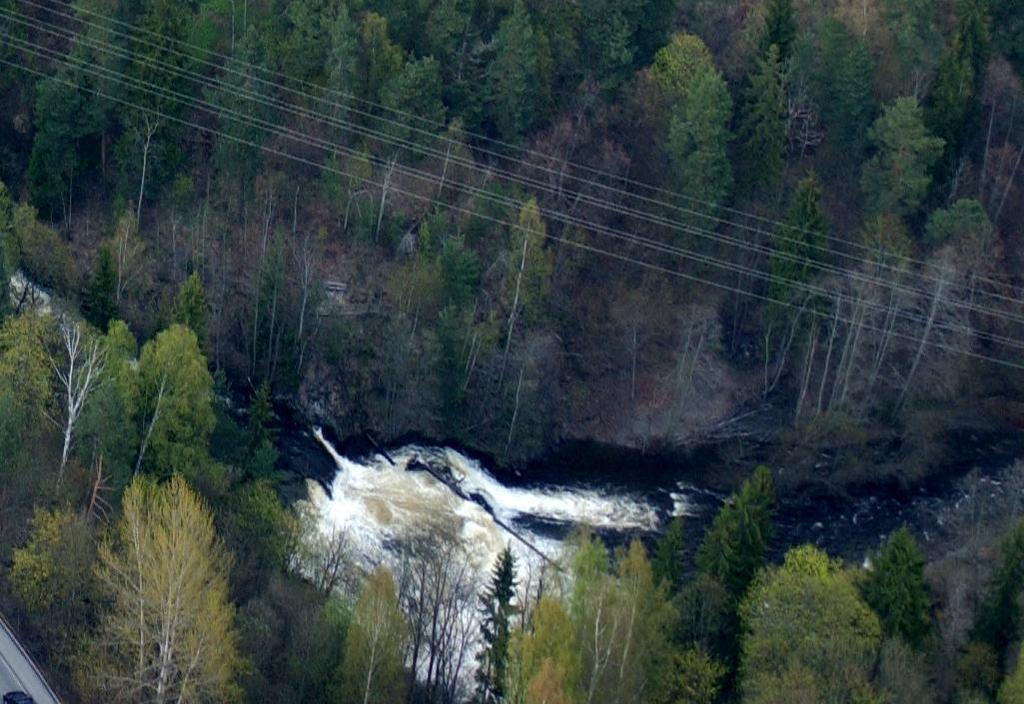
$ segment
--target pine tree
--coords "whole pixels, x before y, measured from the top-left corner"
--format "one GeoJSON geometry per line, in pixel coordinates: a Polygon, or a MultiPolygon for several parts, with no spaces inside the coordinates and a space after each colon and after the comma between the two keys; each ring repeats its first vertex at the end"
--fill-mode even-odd
{"type": "Polygon", "coordinates": [[[790,58],[791,49],[797,33],[797,28],[794,16],[792,0],[769,0],[767,6],[764,29],[760,42],[760,50],[766,58],[771,46],[778,46],[779,61],[785,62],[790,58]]]}
{"type": "Polygon", "coordinates": [[[825,221],[821,203],[821,187],[812,173],[798,184],[789,210],[777,233],[769,263],[772,277],[769,285],[774,310],[791,299],[795,287],[810,281],[814,264],[823,260],[825,241],[825,221]]]}
{"type": "Polygon", "coordinates": [[[864,599],[880,617],[884,630],[888,635],[900,637],[912,646],[920,647],[927,636],[930,628],[928,616],[929,601],[924,576],[924,559],[916,542],[905,525],[891,535],[874,558],[871,571],[863,587],[864,599]]]}
{"type": "Polygon", "coordinates": [[[758,62],[746,93],[746,102],[739,134],[743,144],[744,177],[748,188],[762,190],[768,193],[774,193],[785,164],[786,129],[784,107],[783,78],[779,47],[773,43],[758,62]]]}
{"type": "Polygon", "coordinates": [[[944,141],[930,133],[925,126],[921,109],[914,97],[904,97],[896,100],[873,125],[868,135],[878,151],[863,167],[862,186],[867,202],[868,210],[874,213],[888,212],[899,216],[917,212],[932,182],[931,170],[941,157],[944,141]]]}
{"type": "Polygon", "coordinates": [[[512,602],[515,595],[515,559],[508,547],[499,555],[492,577],[491,584],[481,598],[481,634],[483,646],[478,656],[479,667],[476,674],[478,701],[482,704],[505,702],[505,675],[507,667],[511,621],[515,611],[512,602]]]}
{"type": "Polygon", "coordinates": [[[665,534],[658,540],[652,561],[652,566],[656,583],[666,585],[671,593],[675,593],[681,585],[682,579],[683,558],[682,553],[684,546],[683,521],[682,516],[677,516],[670,522],[665,534]]]}
{"type": "Polygon", "coordinates": [[[113,259],[109,247],[103,246],[99,251],[95,270],[83,296],[83,315],[93,326],[106,333],[109,321],[118,317],[118,307],[116,301],[116,273],[113,259]]]}
{"type": "Polygon", "coordinates": [[[775,508],[775,494],[771,475],[767,468],[761,466],[725,504],[716,516],[697,553],[696,561],[698,570],[719,580],[735,599],[739,599],[745,592],[756,571],[763,565],[766,551],[772,535],[772,519],[775,508]]]}

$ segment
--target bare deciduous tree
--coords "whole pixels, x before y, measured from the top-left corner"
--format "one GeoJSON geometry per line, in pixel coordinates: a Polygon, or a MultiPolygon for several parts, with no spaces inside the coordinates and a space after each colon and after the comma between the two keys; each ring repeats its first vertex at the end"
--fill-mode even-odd
{"type": "Polygon", "coordinates": [[[52,356],[50,361],[60,385],[60,392],[64,397],[63,440],[58,482],[62,479],[72,445],[74,430],[89,397],[100,381],[105,362],[105,353],[98,340],[84,341],[81,324],[64,321],[58,326],[64,357],[59,364],[52,356]]]}

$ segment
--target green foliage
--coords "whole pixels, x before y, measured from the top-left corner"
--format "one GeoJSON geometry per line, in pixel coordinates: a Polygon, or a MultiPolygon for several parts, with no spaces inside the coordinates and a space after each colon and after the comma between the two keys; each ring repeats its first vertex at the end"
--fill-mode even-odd
{"type": "Polygon", "coordinates": [[[69,295],[76,291],[77,270],[66,243],[62,237],[51,228],[38,221],[36,209],[24,203],[14,210],[13,223],[14,243],[17,249],[20,267],[34,283],[51,288],[60,293],[69,295]]]}
{"type": "Polygon", "coordinates": [[[607,551],[601,540],[584,533],[579,536],[572,566],[572,582],[569,613],[577,634],[575,638],[581,653],[579,685],[584,701],[626,702],[635,700],[638,694],[656,699],[662,694],[653,683],[660,682],[665,668],[670,667],[668,636],[675,615],[663,586],[656,584],[644,547],[635,539],[628,548],[616,550],[615,573],[610,575],[607,551]]]}
{"type": "MultiPolygon", "coordinates": [[[[329,37],[327,45],[328,49],[325,71],[330,85],[336,90],[344,94],[356,94],[359,89],[359,62],[360,32],[357,24],[350,14],[347,3],[338,3],[335,17],[328,27],[329,37]]],[[[346,114],[335,105],[332,111],[337,118],[344,118],[346,114]]],[[[340,96],[333,97],[344,106],[344,99],[340,96]]]]}
{"type": "Polygon", "coordinates": [[[91,570],[95,549],[88,527],[76,514],[67,509],[49,510],[37,507],[32,518],[30,537],[26,545],[14,551],[10,577],[16,596],[29,610],[53,620],[82,622],[86,607],[84,603],[93,587],[91,570]]]}
{"type": "Polygon", "coordinates": [[[772,536],[772,519],[775,509],[775,492],[770,472],[764,466],[756,468],[753,474],[725,504],[716,516],[699,548],[696,559],[697,566],[700,571],[719,580],[736,600],[743,596],[756,572],[764,563],[765,553],[772,536]]]}
{"type": "Polygon", "coordinates": [[[871,88],[874,65],[864,39],[853,34],[843,23],[831,16],[821,21],[816,33],[817,47],[800,60],[805,64],[800,71],[810,77],[813,91],[829,141],[840,161],[851,161],[856,164],[864,148],[868,129],[875,109],[871,88]]]}
{"type": "Polygon", "coordinates": [[[292,0],[287,6],[285,13],[291,28],[279,49],[282,56],[283,69],[293,78],[309,81],[317,81],[324,73],[324,68],[333,49],[331,41],[335,22],[338,16],[348,13],[347,3],[332,2],[328,0],[292,0]]]}
{"type": "Polygon", "coordinates": [[[991,4],[992,22],[992,30],[994,43],[1011,62],[1019,75],[1024,75],[1024,8],[1020,3],[1010,2],[996,2],[991,4]]]}
{"type": "Polygon", "coordinates": [[[370,12],[363,17],[359,38],[360,51],[359,74],[361,78],[361,96],[368,101],[378,102],[381,96],[381,92],[386,83],[401,70],[404,60],[401,49],[389,39],[387,20],[376,13],[370,12]]]}
{"type": "Polygon", "coordinates": [[[670,701],[674,704],[714,704],[717,700],[724,679],[728,671],[724,665],[714,660],[701,650],[691,648],[673,654],[670,693],[670,701]]]}
{"type": "Polygon", "coordinates": [[[102,332],[106,333],[110,321],[118,317],[118,307],[116,301],[116,273],[112,256],[108,246],[101,246],[98,253],[93,273],[83,294],[83,315],[91,324],[102,332]]]}
{"type": "Polygon", "coordinates": [[[0,324],[13,309],[10,293],[10,263],[13,258],[13,252],[9,251],[12,246],[14,215],[13,205],[4,183],[0,180],[0,324]]]}
{"type": "Polygon", "coordinates": [[[544,319],[549,295],[553,265],[553,256],[550,248],[546,247],[547,231],[535,199],[531,199],[520,209],[516,228],[510,237],[504,292],[509,309],[515,308],[515,315],[521,314],[529,323],[544,319]]]}
{"type": "Polygon", "coordinates": [[[879,653],[876,677],[876,687],[880,699],[888,704],[917,704],[921,702],[934,702],[936,698],[930,684],[929,664],[924,652],[912,648],[899,638],[887,638],[883,643],[879,653]]]}
{"type": "Polygon", "coordinates": [[[655,54],[652,70],[655,80],[673,103],[679,103],[686,100],[691,85],[700,74],[715,71],[712,55],[704,43],[697,35],[681,33],[673,35],[669,43],[655,54]]]}
{"type": "MultiPolygon", "coordinates": [[[[226,116],[220,120],[219,128],[225,136],[216,140],[211,162],[218,172],[237,184],[239,202],[243,201],[256,177],[262,153],[259,147],[263,142],[266,132],[259,124],[247,123],[226,116]]],[[[265,84],[257,79],[259,74],[255,71],[236,70],[226,71],[219,79],[220,87],[207,89],[205,99],[227,111],[241,112],[255,121],[274,124],[280,119],[266,105],[272,98],[265,84]]],[[[265,67],[267,62],[266,49],[255,26],[250,26],[238,42],[233,53],[233,59],[260,67],[265,67]]]]}
{"type": "Polygon", "coordinates": [[[887,212],[899,215],[909,215],[917,211],[925,196],[931,183],[931,172],[941,155],[944,143],[943,139],[930,135],[924,124],[921,109],[914,98],[900,98],[885,110],[870,130],[869,135],[877,153],[864,165],[861,183],[870,211],[874,213],[887,212]]]}
{"type": "Polygon", "coordinates": [[[1021,595],[1024,588],[1024,520],[1021,520],[1005,537],[1002,544],[1002,560],[991,580],[986,594],[978,609],[972,634],[973,638],[989,645],[997,655],[1000,664],[1005,663],[1008,645],[1018,636],[1021,622],[1021,595]]]}
{"type": "Polygon", "coordinates": [[[782,566],[766,569],[760,573],[742,602],[739,611],[745,634],[742,644],[742,689],[745,702],[774,702],[782,692],[789,691],[789,701],[855,701],[869,690],[869,678],[881,640],[881,628],[877,618],[859,596],[848,575],[824,554],[809,545],[789,550],[782,566]]]}
{"type": "Polygon", "coordinates": [[[506,141],[517,142],[543,117],[545,105],[548,99],[544,92],[545,81],[537,79],[550,61],[546,42],[541,40],[522,1],[516,3],[514,10],[502,21],[494,40],[494,57],[487,69],[487,113],[499,136],[506,141]]]}
{"type": "Polygon", "coordinates": [[[772,44],[767,49],[763,57],[759,59],[746,92],[746,100],[738,135],[743,145],[744,178],[748,189],[771,193],[777,189],[779,178],[785,165],[785,153],[787,133],[782,69],[778,44],[772,44]]]}
{"type": "Polygon", "coordinates": [[[549,670],[546,679],[550,680],[552,672],[557,675],[558,689],[573,702],[577,693],[581,667],[581,654],[574,625],[560,602],[551,596],[543,595],[531,612],[528,627],[514,630],[510,639],[508,672],[505,697],[508,702],[524,701],[541,677],[544,670],[549,670]]]}
{"type": "Polygon", "coordinates": [[[1022,650],[1015,668],[1005,681],[999,691],[999,704],[1024,704],[1024,650],[1022,650]]]}
{"type": "Polygon", "coordinates": [[[910,94],[923,75],[929,75],[937,64],[942,48],[943,39],[936,22],[936,6],[932,0],[883,0],[881,6],[884,25],[890,37],[892,57],[896,65],[893,85],[888,87],[891,96],[910,94]]]}
{"type": "Polygon", "coordinates": [[[387,81],[381,91],[381,100],[384,106],[397,112],[387,115],[392,121],[386,127],[387,132],[394,138],[403,142],[412,142],[417,156],[422,156],[424,152],[416,152],[415,148],[434,150],[438,149],[437,140],[431,138],[429,132],[434,131],[428,124],[417,121],[415,133],[408,125],[406,119],[393,119],[401,113],[417,116],[428,123],[436,124],[438,131],[445,121],[445,107],[442,101],[442,84],[439,63],[430,56],[418,60],[406,62],[402,69],[387,81]]]}
{"type": "Polygon", "coordinates": [[[274,435],[270,425],[273,420],[273,410],[270,394],[270,386],[265,379],[257,388],[252,398],[249,409],[249,415],[246,432],[246,454],[245,461],[248,477],[267,477],[273,470],[278,455],[274,444],[274,435]]]}
{"type": "Polygon", "coordinates": [[[209,511],[181,476],[176,476],[163,486],[139,476],[123,494],[122,515],[100,548],[96,572],[103,591],[98,628],[89,637],[84,655],[78,662],[79,678],[91,699],[125,701],[140,699],[159,700],[163,694],[180,701],[235,701],[239,694],[234,680],[241,668],[234,623],[235,611],[228,597],[228,574],[232,560],[217,537],[209,511]]]}
{"type": "Polygon", "coordinates": [[[630,5],[637,3],[596,0],[587,4],[581,12],[582,53],[592,61],[587,68],[602,86],[608,89],[617,88],[625,79],[632,67],[637,51],[635,40],[635,28],[630,5]]]}
{"type": "Polygon", "coordinates": [[[871,570],[862,588],[864,599],[878,615],[887,635],[899,637],[915,647],[921,647],[930,631],[928,590],[924,580],[924,559],[916,542],[904,525],[889,537],[874,558],[871,570]]]}
{"type": "Polygon", "coordinates": [[[192,272],[181,285],[174,303],[172,314],[173,322],[190,328],[197,338],[201,349],[205,349],[207,345],[208,333],[208,321],[209,311],[204,287],[198,273],[192,272]]]}
{"type": "Polygon", "coordinates": [[[978,249],[986,249],[991,244],[994,234],[994,228],[983,206],[976,199],[959,199],[949,208],[934,211],[929,218],[925,232],[925,241],[932,246],[951,244],[962,246],[973,246],[978,249]]]}
{"type": "Polygon", "coordinates": [[[21,433],[32,435],[37,434],[45,417],[45,412],[50,396],[51,367],[43,343],[46,321],[30,313],[6,319],[0,327],[0,398],[8,397],[21,427],[21,433]]]}
{"type": "Polygon", "coordinates": [[[481,597],[481,633],[482,647],[477,656],[476,691],[481,704],[495,704],[505,701],[506,674],[508,663],[508,654],[513,618],[516,610],[512,603],[515,596],[515,560],[510,549],[506,548],[500,555],[492,573],[491,583],[481,597]]]}
{"type": "Polygon", "coordinates": [[[824,261],[826,249],[826,225],[821,203],[821,188],[813,173],[798,184],[785,219],[777,230],[772,253],[769,258],[769,265],[772,276],[769,287],[769,294],[774,299],[773,306],[780,306],[804,292],[800,290],[801,285],[808,283],[817,271],[815,267],[824,261]]]}
{"type": "Polygon", "coordinates": [[[82,158],[90,154],[84,144],[92,134],[98,131],[101,121],[95,102],[89,100],[85,91],[77,86],[87,87],[93,82],[85,75],[75,75],[74,70],[68,69],[57,76],[38,83],[34,113],[40,117],[33,140],[27,173],[31,202],[52,217],[67,217],[74,203],[76,183],[88,183],[89,163],[82,158]]]}
{"type": "Polygon", "coordinates": [[[103,343],[106,359],[102,377],[83,413],[78,430],[82,440],[79,445],[84,465],[101,460],[106,484],[114,491],[120,490],[130,480],[139,446],[139,438],[135,418],[138,401],[138,374],[133,367],[138,353],[136,340],[125,323],[119,320],[110,320],[103,343]]]}
{"type": "Polygon", "coordinates": [[[265,576],[286,569],[294,552],[298,535],[298,523],[294,514],[283,506],[272,484],[266,480],[257,480],[237,489],[232,493],[223,518],[223,532],[226,544],[236,558],[236,568],[232,578],[245,590],[251,592],[256,590],[265,576]]]}
{"type": "Polygon", "coordinates": [[[735,613],[735,601],[726,588],[716,579],[708,574],[699,573],[682,587],[675,600],[678,617],[674,640],[685,646],[698,648],[730,661],[735,661],[735,644],[733,640],[736,634],[735,613]]]}
{"type": "Polygon", "coordinates": [[[214,416],[211,403],[212,379],[208,371],[194,332],[184,326],[175,324],[160,333],[143,347],[139,361],[139,397],[138,416],[144,452],[140,451],[144,466],[162,476],[180,473],[192,476],[208,464],[207,439],[214,426],[214,416]]]}
{"type": "Polygon", "coordinates": [[[465,309],[472,301],[478,291],[480,275],[480,262],[474,251],[466,247],[462,236],[448,236],[442,244],[438,258],[439,273],[441,281],[441,300],[444,305],[450,305],[459,310],[465,309]]]}
{"type": "Polygon", "coordinates": [[[768,0],[763,31],[760,41],[760,49],[762,54],[767,57],[772,46],[777,47],[778,61],[785,62],[789,59],[792,45],[796,37],[797,29],[793,7],[792,0],[768,0]]]}
{"type": "Polygon", "coordinates": [[[957,663],[957,671],[959,684],[962,692],[977,696],[982,701],[989,702],[994,695],[1000,675],[999,659],[990,644],[974,641],[970,641],[964,649],[957,663]]]}
{"type": "Polygon", "coordinates": [[[664,586],[669,593],[674,593],[682,586],[684,537],[682,516],[675,516],[669,524],[664,535],[659,538],[652,561],[652,567],[657,584],[664,586]]]}
{"type": "Polygon", "coordinates": [[[948,42],[926,102],[926,123],[929,130],[944,142],[943,165],[948,170],[978,129],[980,112],[980,97],[990,53],[991,32],[988,0],[956,0],[957,22],[953,35],[948,42]]]}
{"type": "Polygon", "coordinates": [[[406,680],[403,670],[404,647],[407,636],[407,628],[398,604],[392,576],[381,566],[367,578],[356,602],[345,644],[345,654],[341,674],[342,692],[341,703],[346,704],[390,704],[403,700],[406,680]]]}
{"type": "Polygon", "coordinates": [[[727,126],[731,119],[732,101],[722,76],[716,69],[705,44],[694,35],[678,34],[655,57],[652,73],[672,106],[667,140],[673,185],[686,197],[697,202],[700,210],[710,211],[727,200],[733,181],[732,170],[727,151],[730,135],[727,126]]]}

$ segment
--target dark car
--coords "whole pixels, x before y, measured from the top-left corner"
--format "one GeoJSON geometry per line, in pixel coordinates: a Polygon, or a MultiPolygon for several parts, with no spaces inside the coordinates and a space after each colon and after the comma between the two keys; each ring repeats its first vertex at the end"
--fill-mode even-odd
{"type": "Polygon", "coordinates": [[[33,698],[29,695],[20,691],[11,691],[3,695],[3,704],[34,704],[33,698]]]}

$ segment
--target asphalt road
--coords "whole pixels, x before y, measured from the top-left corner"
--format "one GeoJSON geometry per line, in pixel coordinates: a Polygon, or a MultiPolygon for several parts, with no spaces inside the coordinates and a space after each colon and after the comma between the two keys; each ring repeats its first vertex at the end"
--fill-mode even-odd
{"type": "Polygon", "coordinates": [[[59,704],[59,701],[29,657],[15,638],[5,621],[0,618],[0,695],[13,690],[20,690],[32,696],[37,704],[59,704]]]}

